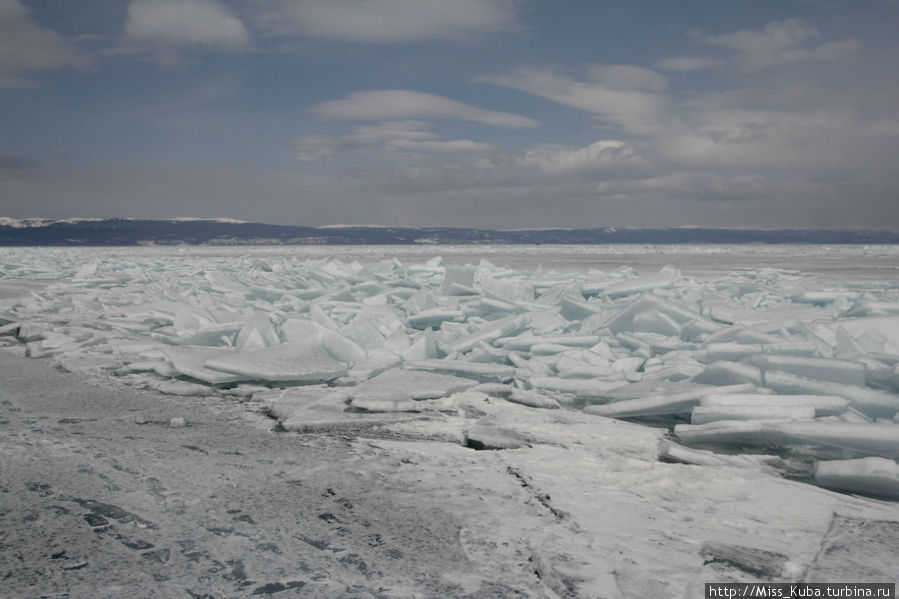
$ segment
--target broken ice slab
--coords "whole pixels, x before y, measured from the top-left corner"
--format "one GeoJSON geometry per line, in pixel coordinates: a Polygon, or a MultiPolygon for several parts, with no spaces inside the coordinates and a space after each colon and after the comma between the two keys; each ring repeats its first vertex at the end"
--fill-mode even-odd
{"type": "Polygon", "coordinates": [[[227,322],[223,323],[216,323],[200,327],[192,331],[186,336],[178,338],[174,341],[180,345],[199,346],[216,346],[229,345],[234,342],[234,337],[243,327],[245,323],[241,322],[227,322]]]}
{"type": "MultiPolygon", "coordinates": [[[[607,328],[614,333],[618,333],[635,330],[634,319],[645,312],[663,315],[665,319],[655,316],[639,317],[647,322],[651,320],[663,323],[666,329],[671,331],[675,328],[679,329],[683,325],[689,322],[703,322],[707,320],[698,313],[683,306],[674,301],[651,294],[645,294],[632,301],[625,307],[605,320],[601,327],[607,328]]],[[[716,330],[717,326],[707,322],[704,330],[716,330]]]]}
{"type": "Polygon", "coordinates": [[[617,337],[620,340],[626,336],[639,341],[649,347],[653,355],[660,355],[675,351],[690,350],[695,350],[698,346],[693,343],[689,343],[682,340],[676,336],[665,335],[654,333],[635,331],[628,335],[624,333],[619,333],[617,337]]]}
{"type": "Polygon", "coordinates": [[[452,310],[437,308],[425,310],[408,317],[409,326],[416,329],[437,328],[445,321],[460,322],[464,320],[464,313],[458,310],[452,310]]]}
{"type": "Polygon", "coordinates": [[[405,330],[405,325],[398,315],[386,306],[364,307],[357,311],[350,322],[343,329],[343,335],[366,351],[384,346],[388,339],[397,333],[405,330]]]}
{"type": "Polygon", "coordinates": [[[548,344],[566,346],[567,349],[575,347],[589,348],[601,342],[601,337],[594,335],[545,335],[539,336],[524,335],[516,337],[498,339],[497,343],[507,350],[514,351],[529,351],[534,346],[540,344],[548,344]]]}
{"type": "Polygon", "coordinates": [[[508,396],[508,401],[530,407],[548,409],[557,409],[561,405],[554,399],[541,393],[533,391],[520,389],[514,389],[508,396]]]}
{"type": "Polygon", "coordinates": [[[590,400],[591,398],[604,397],[607,392],[628,383],[623,377],[616,380],[578,379],[571,379],[556,377],[539,377],[530,377],[529,382],[532,388],[540,390],[546,390],[572,394],[576,395],[578,399],[590,400]]]}
{"type": "Polygon", "coordinates": [[[628,357],[626,358],[620,358],[615,360],[612,364],[613,368],[621,372],[635,372],[642,368],[645,362],[645,359],[640,357],[628,357]]]}
{"type": "Polygon", "coordinates": [[[484,297],[482,296],[478,304],[481,312],[485,314],[502,313],[516,313],[525,312],[529,309],[527,305],[519,303],[514,303],[491,297],[484,297]]]}
{"type": "Polygon", "coordinates": [[[223,384],[251,380],[249,376],[225,372],[206,367],[205,364],[207,360],[233,356],[236,351],[230,348],[204,347],[180,346],[176,347],[163,347],[161,350],[177,373],[210,384],[223,384]]]}
{"type": "Polygon", "coordinates": [[[299,411],[303,410],[312,409],[334,413],[341,413],[345,410],[348,399],[345,393],[323,386],[312,386],[308,387],[287,389],[267,399],[269,413],[278,420],[282,421],[292,416],[299,411]]]}
{"type": "MultiPolygon", "coordinates": [[[[679,381],[691,379],[702,372],[702,366],[697,363],[674,363],[667,365],[660,365],[644,366],[642,377],[647,380],[664,381],[679,381]]],[[[633,373],[638,375],[641,373],[633,373]]]]}
{"type": "Polygon", "coordinates": [[[12,322],[7,324],[0,326],[0,336],[18,336],[21,325],[21,323],[17,322],[12,322]]]}
{"type": "Polygon", "coordinates": [[[347,411],[347,394],[325,387],[312,387],[300,389],[288,389],[279,396],[273,399],[269,409],[271,415],[278,419],[284,430],[303,433],[335,431],[353,429],[368,428],[409,418],[409,415],[368,413],[359,411],[347,411]]]}
{"type": "Polygon", "coordinates": [[[150,383],[150,387],[163,394],[180,396],[193,397],[207,396],[213,393],[212,389],[205,385],[178,380],[166,380],[162,381],[154,381],[150,383]]]}
{"type": "Polygon", "coordinates": [[[360,362],[366,358],[366,352],[354,342],[332,328],[335,324],[319,309],[320,314],[318,318],[308,320],[295,318],[289,318],[280,326],[280,338],[284,343],[305,344],[317,342],[337,360],[349,364],[360,362]]]}
{"type": "Polygon", "coordinates": [[[808,421],[758,420],[738,421],[732,420],[711,422],[703,424],[677,424],[674,429],[674,434],[686,444],[754,445],[783,445],[800,444],[842,448],[855,451],[866,455],[899,458],[899,427],[894,424],[870,423],[856,423],[816,420],[808,421]]]}
{"type": "Polygon", "coordinates": [[[711,363],[700,373],[693,378],[694,382],[703,384],[724,386],[745,383],[750,383],[759,387],[764,386],[762,376],[762,372],[756,367],[750,365],[725,361],[711,363]]]}
{"type": "Polygon", "coordinates": [[[241,329],[238,334],[234,345],[239,349],[244,350],[252,350],[275,346],[281,343],[281,341],[273,326],[269,317],[265,314],[257,311],[248,318],[245,325],[241,329]]]}
{"type": "Polygon", "coordinates": [[[563,353],[568,351],[572,348],[564,345],[548,343],[540,343],[531,346],[530,352],[535,356],[551,356],[563,353]]]}
{"type": "Polygon", "coordinates": [[[391,396],[382,397],[374,396],[366,396],[351,399],[350,409],[354,411],[360,411],[374,413],[420,412],[427,407],[426,402],[417,401],[407,398],[391,396]]]}
{"type": "Polygon", "coordinates": [[[803,291],[795,294],[790,298],[792,302],[797,303],[811,304],[818,306],[825,306],[843,300],[849,300],[857,298],[859,293],[846,290],[838,290],[803,291]]]}
{"type": "Polygon", "coordinates": [[[778,393],[789,394],[807,394],[834,395],[843,397],[849,400],[852,406],[872,417],[891,417],[899,408],[899,395],[865,387],[811,379],[788,373],[776,371],[767,371],[764,376],[764,385],[778,393]]]}
{"type": "Polygon", "coordinates": [[[846,410],[849,405],[849,400],[839,396],[809,395],[799,395],[727,394],[723,392],[718,388],[713,394],[702,397],[701,406],[715,406],[719,407],[736,406],[798,406],[813,407],[816,416],[824,416],[840,414],[846,410]]]}
{"type": "Polygon", "coordinates": [[[380,399],[402,399],[421,400],[445,397],[451,394],[471,388],[477,384],[473,379],[431,372],[402,369],[392,369],[376,376],[356,386],[347,389],[348,394],[355,400],[368,397],[380,399]]]}
{"type": "Polygon", "coordinates": [[[763,343],[763,349],[765,354],[791,356],[799,358],[803,357],[812,358],[819,357],[820,345],[812,341],[778,341],[776,342],[763,343]]]}
{"type": "Polygon", "coordinates": [[[845,316],[857,317],[889,315],[899,315],[899,303],[895,302],[875,301],[862,300],[857,302],[845,312],[845,316]]]}
{"type": "Polygon", "coordinates": [[[590,303],[567,296],[562,296],[559,303],[561,316],[570,321],[576,321],[583,320],[600,313],[602,310],[602,304],[596,303],[590,303]]]}
{"type": "Polygon", "coordinates": [[[654,353],[647,342],[634,336],[621,332],[616,335],[616,339],[619,344],[625,348],[631,350],[633,355],[636,357],[650,358],[654,353]]]}
{"type": "Polygon", "coordinates": [[[437,342],[434,334],[429,328],[422,333],[402,352],[402,358],[409,361],[420,360],[433,359],[438,356],[437,342]]]}
{"type": "Polygon", "coordinates": [[[815,416],[815,408],[810,406],[778,405],[730,405],[726,406],[704,405],[694,406],[691,415],[691,424],[698,424],[726,420],[812,420],[815,416]]]}
{"type": "Polygon", "coordinates": [[[522,435],[516,431],[497,425],[492,417],[487,417],[480,420],[464,432],[464,441],[466,446],[479,450],[492,450],[515,449],[528,445],[528,440],[522,435]]]}
{"type": "Polygon", "coordinates": [[[667,267],[662,269],[659,273],[641,276],[611,284],[605,287],[602,292],[606,296],[613,298],[623,297],[656,289],[671,287],[679,274],[674,268],[667,267]]]}
{"type": "MultiPolygon", "coordinates": [[[[701,350],[697,350],[695,356],[698,361],[705,363],[710,363],[718,361],[738,361],[748,358],[747,362],[762,368],[770,368],[769,364],[777,363],[778,359],[784,355],[795,357],[805,356],[811,358],[817,353],[817,346],[811,342],[744,343],[739,341],[732,342],[708,343],[701,350]],[[756,356],[759,354],[772,354],[770,362],[765,360],[770,356],[756,356]],[[754,360],[760,360],[759,364],[754,360]]],[[[779,363],[788,364],[795,364],[800,367],[816,366],[820,367],[822,363],[802,363],[801,359],[795,361],[787,359],[779,363]]]]}
{"type": "Polygon", "coordinates": [[[206,361],[204,365],[208,368],[271,382],[292,382],[305,383],[328,382],[347,373],[347,365],[336,360],[323,348],[317,342],[304,345],[288,344],[253,351],[237,352],[232,355],[215,358],[206,361]]]}
{"type": "Polygon", "coordinates": [[[370,428],[399,421],[409,417],[408,415],[385,413],[350,413],[334,414],[327,412],[321,412],[312,409],[294,415],[280,422],[282,428],[287,431],[302,433],[319,433],[370,428]]]}
{"type": "Polygon", "coordinates": [[[745,344],[734,342],[723,342],[721,343],[710,343],[701,349],[695,352],[695,357],[699,362],[707,364],[717,362],[735,362],[756,354],[760,354],[764,352],[762,344],[745,344]]]}
{"type": "Polygon", "coordinates": [[[45,339],[27,344],[26,351],[26,356],[37,358],[73,353],[85,348],[106,343],[106,338],[102,337],[94,337],[89,333],[81,335],[77,338],[61,334],[51,334],[45,339]]]}
{"type": "Polygon", "coordinates": [[[662,461],[703,466],[729,466],[743,468],[754,468],[759,466],[758,461],[751,456],[745,455],[725,455],[706,450],[685,447],[667,439],[661,439],[659,443],[659,459],[662,461]]]}
{"type": "Polygon", "coordinates": [[[508,398],[510,395],[516,388],[510,384],[498,383],[480,383],[469,389],[472,391],[476,391],[484,394],[490,396],[504,398],[508,398]]]}
{"type": "MultiPolygon", "coordinates": [[[[368,357],[367,352],[350,340],[339,333],[328,330],[324,330],[319,338],[320,345],[334,358],[351,366],[364,363],[368,357]]],[[[371,353],[376,356],[377,351],[371,353]]]]}
{"type": "Polygon", "coordinates": [[[840,319],[836,321],[855,341],[869,353],[881,352],[899,355],[899,316],[870,316],[870,317],[848,318],[840,319]]]}
{"type": "Polygon", "coordinates": [[[50,333],[47,326],[41,324],[25,321],[19,326],[19,330],[16,336],[19,341],[27,343],[41,340],[46,338],[50,333]]]}
{"type": "Polygon", "coordinates": [[[535,292],[533,283],[525,279],[491,275],[479,276],[478,282],[482,292],[487,298],[515,303],[523,303],[528,304],[534,302],[535,298],[535,292]]]}
{"type": "MultiPolygon", "coordinates": [[[[703,398],[710,394],[723,391],[721,387],[703,386],[698,386],[678,393],[667,393],[623,400],[597,405],[586,406],[583,411],[595,415],[620,418],[640,416],[651,416],[689,413],[694,407],[698,406],[703,398]]],[[[737,385],[724,388],[734,391],[747,390],[751,388],[747,385],[737,385]]]]}
{"type": "Polygon", "coordinates": [[[866,423],[830,422],[817,420],[809,422],[784,422],[777,425],[779,430],[794,438],[805,442],[857,451],[867,455],[899,459],[899,425],[892,423],[866,423]]]}
{"type": "Polygon", "coordinates": [[[170,361],[162,360],[143,360],[131,362],[121,367],[115,374],[126,374],[144,372],[154,372],[160,376],[167,378],[172,378],[177,377],[179,373],[172,365],[170,361]]]}
{"type": "MultiPolygon", "coordinates": [[[[589,350],[574,350],[568,349],[549,362],[555,361],[554,367],[561,378],[601,378],[608,377],[617,378],[621,370],[615,368],[604,358],[589,350]]],[[[542,354],[538,349],[541,345],[535,345],[532,349],[533,356],[538,357],[542,354]]]]}
{"type": "Polygon", "coordinates": [[[466,352],[470,350],[480,342],[491,342],[499,338],[516,334],[524,330],[528,323],[528,319],[527,315],[516,315],[489,322],[473,332],[449,343],[447,348],[451,351],[466,352]]]}
{"type": "Polygon", "coordinates": [[[445,295],[474,295],[478,293],[473,289],[476,269],[470,266],[447,265],[444,269],[444,276],[441,288],[441,293],[445,295]]]}
{"type": "Polygon", "coordinates": [[[847,460],[821,461],[816,463],[814,473],[816,483],[822,487],[838,490],[856,492],[899,500],[899,465],[895,461],[881,457],[867,457],[867,458],[847,460]]]}
{"type": "Polygon", "coordinates": [[[778,421],[754,421],[719,421],[696,425],[690,424],[677,424],[674,428],[674,434],[683,442],[689,444],[712,444],[730,446],[783,445],[796,440],[778,428],[778,421]]]}
{"type": "Polygon", "coordinates": [[[848,385],[864,386],[866,382],[866,366],[858,362],[832,359],[782,355],[756,355],[749,357],[746,361],[764,371],[780,371],[803,377],[848,385]]]}
{"type": "Polygon", "coordinates": [[[652,310],[646,310],[638,313],[633,316],[633,331],[652,333],[669,336],[679,336],[681,332],[681,326],[674,319],[660,311],[652,310]]]}
{"type": "Polygon", "coordinates": [[[447,359],[432,359],[405,362],[404,367],[410,369],[453,374],[480,382],[507,382],[515,376],[516,371],[514,367],[491,363],[478,363],[447,359]]]}

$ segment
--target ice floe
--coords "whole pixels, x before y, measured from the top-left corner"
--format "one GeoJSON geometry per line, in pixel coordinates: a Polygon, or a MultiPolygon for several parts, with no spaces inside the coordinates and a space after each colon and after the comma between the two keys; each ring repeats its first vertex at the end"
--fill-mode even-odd
{"type": "Polygon", "coordinates": [[[759,467],[758,456],[773,451],[816,470],[806,478],[826,487],[895,497],[895,461],[899,456],[899,290],[892,284],[821,282],[806,273],[780,268],[737,269],[696,280],[674,265],[641,273],[630,267],[568,271],[508,268],[483,260],[476,264],[454,264],[437,257],[404,265],[397,258],[368,263],[333,258],[326,252],[301,258],[287,251],[262,258],[236,251],[212,251],[197,258],[176,253],[2,250],[0,281],[32,277],[43,282],[32,291],[0,303],[0,342],[21,344],[31,357],[50,357],[69,370],[102,371],[125,382],[176,395],[215,395],[263,401],[284,429],[305,432],[389,426],[478,448],[521,449],[559,442],[576,430],[582,441],[606,418],[633,420],[668,439],[647,455],[687,464],[759,467]]]}

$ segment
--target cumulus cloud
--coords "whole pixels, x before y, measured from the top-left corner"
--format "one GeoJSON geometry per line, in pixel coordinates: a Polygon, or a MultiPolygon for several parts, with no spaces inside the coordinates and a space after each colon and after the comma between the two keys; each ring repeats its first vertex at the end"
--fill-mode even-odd
{"type": "Polygon", "coordinates": [[[460,140],[397,140],[393,142],[392,147],[405,150],[415,150],[435,152],[480,152],[493,149],[493,145],[491,144],[464,139],[460,140]]]}
{"type": "Polygon", "coordinates": [[[177,62],[180,50],[191,47],[227,51],[237,51],[245,49],[249,43],[249,34],[243,23],[226,7],[211,0],[135,0],[128,5],[124,39],[126,44],[151,51],[161,62],[177,62]]]}
{"type": "Polygon", "coordinates": [[[23,6],[19,0],[0,0],[0,87],[26,87],[34,84],[27,78],[26,73],[37,71],[51,71],[70,66],[83,66],[87,62],[77,49],[52,30],[39,26],[34,20],[30,10],[23,6]]]}
{"type": "Polygon", "coordinates": [[[719,66],[718,62],[707,58],[695,57],[685,57],[672,57],[659,60],[655,64],[656,68],[667,71],[684,72],[700,70],[719,66]]]}
{"type": "Polygon", "coordinates": [[[664,96],[646,89],[658,89],[664,85],[664,77],[648,69],[637,67],[625,67],[620,65],[615,67],[604,66],[594,67],[591,73],[596,81],[578,81],[549,69],[527,67],[518,69],[510,75],[477,77],[476,80],[515,89],[565,105],[587,111],[612,124],[621,126],[631,134],[647,134],[656,130],[664,108],[664,96]]]}
{"type": "Polygon", "coordinates": [[[600,140],[582,148],[547,147],[547,146],[529,149],[519,158],[518,162],[521,166],[538,168],[542,173],[553,174],[566,173],[576,171],[596,171],[605,167],[618,166],[631,162],[642,160],[636,148],[624,142],[616,140],[600,140]]]}
{"type": "Polygon", "coordinates": [[[441,96],[408,90],[376,90],[356,92],[343,99],[324,102],[311,107],[310,112],[316,116],[333,119],[352,120],[370,120],[374,121],[404,119],[423,119],[427,120],[444,119],[462,120],[508,128],[526,128],[535,127],[540,124],[532,119],[514,114],[483,109],[441,96]]]}
{"type": "Polygon", "coordinates": [[[623,90],[635,90],[651,92],[660,92],[665,90],[667,86],[667,80],[665,76],[655,71],[639,66],[619,64],[615,65],[601,64],[595,64],[588,67],[588,73],[591,79],[610,89],[623,90]]]}
{"type": "Polygon", "coordinates": [[[819,30],[808,22],[798,19],[785,19],[787,20],[768,23],[762,30],[741,30],[723,35],[707,36],[701,39],[708,45],[725,48],[735,53],[740,63],[747,68],[754,69],[792,64],[807,61],[829,61],[841,58],[858,50],[861,45],[856,40],[848,39],[820,44],[813,43],[821,37],[819,30]]]}
{"type": "Polygon", "coordinates": [[[493,149],[492,145],[468,140],[441,140],[437,134],[432,131],[429,123],[411,120],[385,122],[375,125],[365,125],[357,127],[349,134],[337,137],[319,136],[307,136],[297,139],[294,143],[296,159],[302,162],[332,160],[342,153],[358,151],[368,151],[376,153],[405,151],[410,152],[478,152],[493,149]]]}
{"type": "Polygon", "coordinates": [[[476,36],[514,29],[517,25],[517,4],[514,0],[278,0],[264,5],[260,20],[262,26],[273,34],[295,34],[342,41],[376,43],[395,43],[427,41],[460,42],[476,36]]]}

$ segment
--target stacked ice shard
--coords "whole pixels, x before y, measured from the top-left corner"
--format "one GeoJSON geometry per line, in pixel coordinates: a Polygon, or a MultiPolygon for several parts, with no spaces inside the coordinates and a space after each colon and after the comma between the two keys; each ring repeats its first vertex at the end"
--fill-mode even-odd
{"type": "Polygon", "coordinates": [[[348,428],[415,420],[437,437],[456,438],[474,447],[508,449],[552,441],[516,426],[518,409],[562,408],[584,412],[583,418],[629,418],[670,431],[659,455],[668,460],[701,463],[733,463],[733,454],[778,454],[792,475],[804,463],[806,478],[825,486],[896,497],[899,474],[899,289],[885,285],[832,287],[799,272],[767,269],[732,272],[710,280],[693,280],[671,266],[645,274],[626,267],[608,271],[557,272],[499,267],[483,260],[477,265],[451,265],[438,258],[409,266],[393,260],[367,265],[330,259],[304,260],[285,254],[264,258],[227,254],[181,259],[176,252],[158,260],[137,253],[114,258],[86,251],[51,254],[8,249],[2,261],[2,276],[52,277],[57,281],[27,297],[0,304],[0,339],[18,339],[32,357],[53,356],[65,369],[112,373],[131,383],[178,395],[213,394],[267,397],[273,413],[289,429],[348,428]]]}

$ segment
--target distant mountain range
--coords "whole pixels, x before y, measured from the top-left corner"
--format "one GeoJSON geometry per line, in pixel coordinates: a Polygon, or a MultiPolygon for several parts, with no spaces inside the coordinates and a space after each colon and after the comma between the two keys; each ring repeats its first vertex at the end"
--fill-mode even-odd
{"type": "Polygon", "coordinates": [[[253,245],[470,244],[613,244],[738,243],[899,244],[899,232],[883,230],[780,229],[776,230],[696,228],[692,227],[662,228],[521,229],[517,230],[498,230],[442,227],[400,227],[343,225],[320,227],[286,226],[247,222],[231,219],[194,219],[184,218],[167,220],[121,219],[16,219],[0,217],[0,246],[123,246],[146,245],[253,245]]]}

